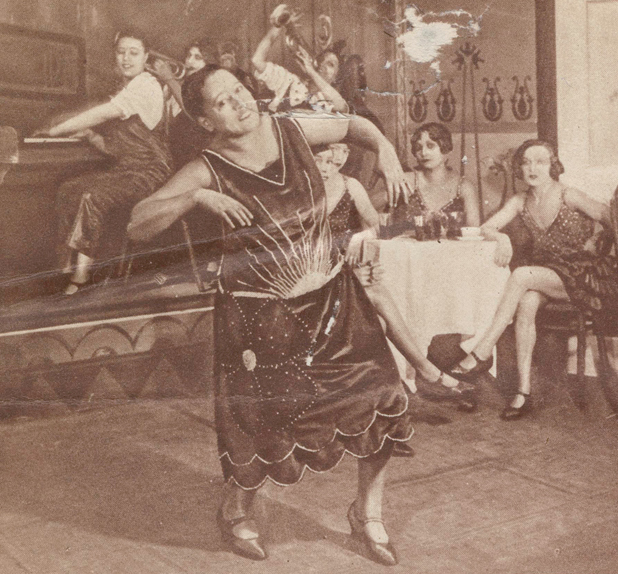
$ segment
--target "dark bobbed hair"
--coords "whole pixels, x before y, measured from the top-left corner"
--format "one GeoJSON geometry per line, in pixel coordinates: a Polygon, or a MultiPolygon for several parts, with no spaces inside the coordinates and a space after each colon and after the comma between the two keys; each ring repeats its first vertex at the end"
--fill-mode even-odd
{"type": "Polygon", "coordinates": [[[415,148],[424,132],[427,133],[429,138],[438,144],[439,147],[442,154],[450,153],[453,149],[452,135],[448,127],[442,124],[435,122],[430,122],[422,125],[416,129],[411,138],[411,149],[414,156],[415,148]]]}
{"type": "Polygon", "coordinates": [[[513,156],[512,163],[513,172],[518,179],[523,179],[523,173],[521,168],[523,164],[525,152],[532,147],[543,147],[549,151],[550,155],[550,177],[556,181],[559,181],[559,176],[564,173],[565,170],[563,165],[559,159],[556,151],[553,145],[543,140],[537,139],[529,139],[522,143],[513,156]]]}
{"type": "Polygon", "coordinates": [[[331,151],[331,149],[328,144],[320,143],[322,144],[318,144],[311,146],[311,151],[313,155],[327,151],[331,151]]]}
{"type": "Polygon", "coordinates": [[[184,58],[188,55],[190,49],[194,47],[198,49],[205,58],[207,58],[213,50],[212,44],[208,38],[201,38],[195,39],[186,45],[184,52],[184,58]]]}
{"type": "Polygon", "coordinates": [[[183,103],[186,110],[193,119],[204,116],[204,99],[202,91],[203,86],[206,79],[216,72],[221,70],[231,74],[237,78],[254,97],[256,97],[251,87],[246,85],[243,80],[243,77],[228,70],[217,64],[207,64],[205,67],[190,75],[184,80],[181,90],[183,103]]]}
{"type": "Polygon", "coordinates": [[[340,66],[342,65],[344,58],[342,53],[346,45],[346,40],[339,40],[333,44],[325,49],[316,56],[316,64],[319,66],[325,58],[327,54],[331,53],[337,57],[340,66]]]}
{"type": "Polygon", "coordinates": [[[136,27],[124,27],[117,31],[114,37],[113,45],[115,49],[122,38],[132,38],[140,41],[147,53],[149,51],[151,46],[147,36],[144,31],[136,27]]]}

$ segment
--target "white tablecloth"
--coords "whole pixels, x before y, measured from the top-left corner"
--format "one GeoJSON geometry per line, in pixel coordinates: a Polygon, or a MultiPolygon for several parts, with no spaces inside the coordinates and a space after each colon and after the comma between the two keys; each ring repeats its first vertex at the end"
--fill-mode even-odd
{"type": "MultiPolygon", "coordinates": [[[[460,333],[465,337],[461,347],[467,351],[471,350],[490,325],[510,273],[508,269],[496,266],[493,261],[496,243],[488,241],[467,241],[445,240],[420,242],[406,237],[390,240],[377,240],[368,242],[365,248],[365,258],[377,257],[384,268],[383,283],[392,295],[403,317],[417,337],[422,350],[426,351],[433,337],[440,334],[460,333]]],[[[406,360],[391,345],[402,377],[414,389],[406,360]]]]}

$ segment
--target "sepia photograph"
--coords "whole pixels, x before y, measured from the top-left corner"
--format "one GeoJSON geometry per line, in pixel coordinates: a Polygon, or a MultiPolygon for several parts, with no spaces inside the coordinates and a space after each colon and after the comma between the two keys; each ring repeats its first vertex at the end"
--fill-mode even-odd
{"type": "Polygon", "coordinates": [[[0,574],[370,574],[383,571],[424,574],[616,574],[618,551],[618,0],[142,0],[0,0],[0,574]]]}

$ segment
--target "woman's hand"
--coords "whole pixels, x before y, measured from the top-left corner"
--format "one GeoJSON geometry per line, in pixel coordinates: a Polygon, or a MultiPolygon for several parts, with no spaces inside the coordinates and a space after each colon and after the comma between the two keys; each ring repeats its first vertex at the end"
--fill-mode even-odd
{"type": "Polygon", "coordinates": [[[33,132],[32,133],[30,137],[37,138],[43,138],[50,137],[50,132],[49,134],[50,127],[45,127],[47,128],[39,128],[37,129],[33,132]]]}
{"type": "Polygon", "coordinates": [[[500,267],[504,267],[508,265],[512,258],[513,254],[513,250],[511,242],[509,236],[503,233],[499,233],[496,239],[497,243],[496,250],[494,256],[494,263],[500,267]]]}
{"type": "Polygon", "coordinates": [[[234,230],[238,224],[241,227],[252,225],[253,216],[247,207],[238,201],[222,193],[209,189],[198,189],[194,194],[194,198],[195,204],[203,208],[224,220],[234,230]]]}
{"type": "Polygon", "coordinates": [[[380,282],[382,279],[384,271],[382,266],[378,263],[367,262],[362,264],[358,264],[354,269],[354,272],[363,287],[370,287],[380,282]]]}
{"type": "Polygon", "coordinates": [[[353,266],[357,265],[361,263],[361,258],[364,236],[360,233],[352,235],[352,236],[347,247],[345,257],[345,261],[349,264],[353,266]]]}
{"type": "Polygon", "coordinates": [[[307,75],[311,77],[317,73],[314,65],[314,61],[312,57],[303,47],[299,45],[296,50],[295,57],[297,62],[301,68],[307,75]]]}
{"type": "Polygon", "coordinates": [[[388,202],[390,207],[395,207],[401,198],[406,203],[408,203],[408,199],[412,192],[409,186],[408,181],[395,150],[389,142],[388,144],[381,145],[377,157],[376,169],[381,172],[386,181],[388,202]]]}

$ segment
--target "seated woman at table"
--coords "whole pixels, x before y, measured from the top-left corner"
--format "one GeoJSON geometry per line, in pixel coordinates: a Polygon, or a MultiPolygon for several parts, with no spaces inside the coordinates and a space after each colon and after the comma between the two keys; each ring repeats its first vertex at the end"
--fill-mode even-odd
{"type": "Polygon", "coordinates": [[[406,324],[390,294],[380,281],[382,269],[379,263],[370,261],[362,262],[362,252],[365,239],[376,239],[380,219],[364,187],[355,179],[340,173],[349,155],[349,147],[342,142],[312,148],[317,165],[325,185],[328,219],[332,235],[338,247],[345,255],[346,263],[355,266],[355,273],[363,285],[370,300],[386,324],[386,335],[416,371],[416,383],[419,393],[426,398],[434,400],[449,400],[457,402],[462,410],[473,411],[476,406],[473,386],[459,382],[441,371],[425,357],[416,342],[414,335],[406,324]]]}
{"type": "Polygon", "coordinates": [[[518,216],[532,236],[531,265],[517,267],[508,280],[504,294],[489,329],[470,354],[451,371],[452,375],[463,380],[469,380],[490,368],[492,363],[492,350],[508,325],[515,318],[516,349],[519,380],[517,393],[502,413],[502,419],[509,420],[518,419],[531,410],[530,396],[532,355],[536,340],[535,320],[538,309],[549,300],[570,301],[584,311],[595,313],[618,309],[618,261],[615,257],[598,255],[589,248],[596,221],[610,225],[610,208],[576,189],[567,188],[558,181],[564,170],[552,146],[542,140],[528,140],[521,145],[513,157],[514,173],[528,185],[527,190],[512,197],[505,206],[482,226],[482,233],[488,239],[497,241],[495,260],[498,265],[505,266],[509,264],[513,251],[509,236],[499,231],[518,216]]]}
{"type": "Polygon", "coordinates": [[[168,149],[163,89],[157,79],[144,69],[149,55],[148,44],[144,36],[136,30],[126,30],[117,34],[114,43],[116,66],[122,80],[123,87],[109,102],[98,105],[38,134],[46,133],[50,136],[77,135],[101,142],[101,136],[90,129],[98,125],[103,135],[102,146],[112,159],[111,167],[87,173],[62,184],[58,192],[56,207],[59,218],[59,234],[65,272],[72,274],[65,293],[71,295],[89,282],[91,267],[103,245],[110,243],[119,251],[132,207],[159,188],[171,174],[173,162],[168,149]]]}
{"type": "Polygon", "coordinates": [[[478,193],[471,183],[454,172],[447,164],[448,155],[453,149],[452,137],[448,128],[441,123],[427,123],[420,126],[413,134],[411,140],[412,153],[418,162],[418,168],[407,174],[413,192],[405,209],[413,215],[423,215],[430,219],[437,217],[446,220],[452,215],[457,215],[462,225],[476,227],[480,226],[480,209],[478,193]]]}

